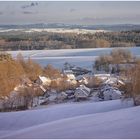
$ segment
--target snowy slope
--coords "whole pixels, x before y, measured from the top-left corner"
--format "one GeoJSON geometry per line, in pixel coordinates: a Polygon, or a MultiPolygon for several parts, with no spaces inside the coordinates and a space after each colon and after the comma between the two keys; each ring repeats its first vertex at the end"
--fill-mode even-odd
{"type": "Polygon", "coordinates": [[[81,116],[55,121],[56,122],[47,123],[33,127],[25,129],[10,135],[4,138],[128,138],[126,139],[133,138],[140,138],[140,131],[139,133],[140,127],[140,118],[139,120],[140,112],[140,106],[136,107],[132,107],[130,108],[107,112],[81,116]]]}
{"type": "Polygon", "coordinates": [[[95,114],[117,110],[124,108],[132,107],[133,106],[133,102],[131,101],[127,101],[129,102],[123,101],[123,102],[119,100],[114,100],[112,101],[97,102],[91,103],[73,103],[56,105],[48,107],[48,108],[33,110],[24,111],[14,112],[0,113],[0,138],[4,136],[5,135],[15,133],[19,130],[21,131],[25,129],[27,129],[31,127],[34,128],[38,127],[38,125],[41,125],[56,122],[60,120],[61,121],[65,120],[67,118],[81,117],[84,115],[95,114]]]}

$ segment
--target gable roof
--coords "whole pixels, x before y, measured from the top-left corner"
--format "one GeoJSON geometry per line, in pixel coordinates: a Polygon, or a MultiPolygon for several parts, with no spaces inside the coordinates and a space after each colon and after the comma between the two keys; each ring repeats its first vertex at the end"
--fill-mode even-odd
{"type": "Polygon", "coordinates": [[[44,76],[39,76],[39,78],[42,82],[43,83],[50,82],[50,78],[48,78],[44,76]]]}

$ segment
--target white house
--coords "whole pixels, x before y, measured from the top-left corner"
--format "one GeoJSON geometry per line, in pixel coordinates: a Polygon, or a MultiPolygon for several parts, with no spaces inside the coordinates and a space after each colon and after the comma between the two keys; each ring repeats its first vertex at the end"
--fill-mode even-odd
{"type": "Polygon", "coordinates": [[[104,81],[104,84],[117,85],[125,85],[125,83],[123,81],[116,77],[112,77],[108,78],[108,79],[104,81]]]}
{"type": "Polygon", "coordinates": [[[87,99],[90,93],[90,89],[83,85],[79,86],[81,87],[76,88],[74,95],[75,95],[76,100],[83,99],[87,99]]]}
{"type": "Polygon", "coordinates": [[[86,75],[80,75],[76,77],[76,79],[79,83],[84,84],[88,84],[89,81],[88,80],[89,77],[86,75]]]}
{"type": "Polygon", "coordinates": [[[71,84],[76,85],[77,83],[76,78],[74,74],[66,74],[67,78],[67,82],[69,82],[71,84]]]}
{"type": "Polygon", "coordinates": [[[118,90],[113,89],[109,89],[103,92],[104,96],[104,100],[111,100],[120,99],[121,97],[121,92],[118,90]]]}
{"type": "Polygon", "coordinates": [[[103,85],[100,90],[100,94],[99,92],[100,97],[104,100],[111,100],[120,99],[122,95],[121,92],[122,91],[118,91],[120,90],[109,85],[103,85]]]}
{"type": "Polygon", "coordinates": [[[66,74],[68,80],[75,80],[76,78],[74,74],[66,74]]]}
{"type": "Polygon", "coordinates": [[[47,77],[43,76],[39,76],[37,80],[36,81],[37,84],[41,85],[45,85],[49,86],[51,83],[51,79],[47,77]]]}
{"type": "Polygon", "coordinates": [[[94,76],[102,80],[106,80],[112,75],[108,74],[95,74],[94,76]]]}

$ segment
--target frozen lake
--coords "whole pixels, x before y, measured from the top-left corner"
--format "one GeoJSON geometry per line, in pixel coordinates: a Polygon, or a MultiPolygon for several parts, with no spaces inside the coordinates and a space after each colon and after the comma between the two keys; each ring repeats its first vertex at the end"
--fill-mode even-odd
{"type": "MultiPolygon", "coordinates": [[[[97,57],[104,54],[108,54],[115,48],[95,48],[91,49],[70,49],[52,50],[40,50],[22,51],[8,51],[8,53],[11,53],[13,57],[16,57],[18,53],[21,53],[26,60],[29,57],[37,62],[43,66],[46,66],[47,64],[51,64],[56,67],[59,68],[61,68],[65,62],[68,62],[75,65],[80,66],[87,68],[92,68],[92,66],[96,58],[97,57]]],[[[140,47],[126,48],[127,47],[121,49],[126,49],[130,50],[132,54],[139,57],[140,55],[140,47]]]]}

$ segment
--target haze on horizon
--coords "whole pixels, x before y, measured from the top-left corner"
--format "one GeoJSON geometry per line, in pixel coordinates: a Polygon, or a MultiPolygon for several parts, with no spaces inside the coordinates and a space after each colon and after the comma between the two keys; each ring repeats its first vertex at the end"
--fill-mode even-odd
{"type": "Polygon", "coordinates": [[[23,1],[0,1],[0,24],[24,24],[45,23],[54,23],[75,24],[91,25],[104,24],[139,24],[140,22],[140,1],[119,1],[115,2],[111,1],[87,1],[89,2],[83,1],[23,1]]]}

